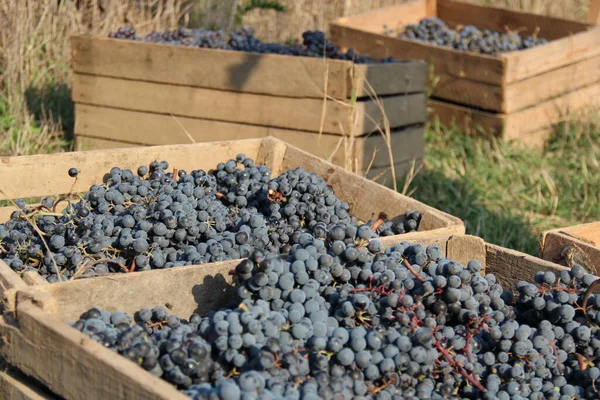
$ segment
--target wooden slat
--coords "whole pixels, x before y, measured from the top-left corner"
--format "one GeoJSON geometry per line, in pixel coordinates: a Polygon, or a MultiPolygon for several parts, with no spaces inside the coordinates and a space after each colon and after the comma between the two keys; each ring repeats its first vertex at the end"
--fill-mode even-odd
{"type": "Polygon", "coordinates": [[[565,265],[566,263],[561,254],[566,247],[570,245],[576,245],[587,257],[591,265],[585,267],[596,269],[596,274],[600,274],[600,221],[590,223],[550,230],[542,233],[540,243],[540,254],[543,259],[565,265]]]}
{"type": "Polygon", "coordinates": [[[489,111],[509,113],[518,111],[564,94],[600,81],[600,55],[592,58],[560,68],[545,72],[529,78],[503,86],[493,85],[461,78],[450,74],[434,72],[436,83],[434,87],[433,96],[437,98],[447,100],[451,102],[489,111]]]}
{"type": "Polygon", "coordinates": [[[351,63],[337,60],[324,61],[316,58],[256,54],[234,51],[192,48],[164,44],[142,43],[132,41],[84,36],[75,36],[71,38],[73,70],[77,73],[173,84],[194,87],[293,97],[303,97],[322,98],[324,93],[326,72],[328,82],[327,93],[336,98],[346,98],[348,73],[351,63]]]}
{"type": "Polygon", "coordinates": [[[600,105],[600,84],[593,84],[517,112],[508,114],[487,112],[438,100],[430,100],[429,104],[430,114],[430,119],[440,121],[443,125],[450,126],[456,125],[465,132],[475,135],[494,135],[509,141],[521,142],[525,145],[536,147],[542,146],[551,132],[552,125],[567,119],[574,112],[579,112],[588,107],[596,107],[600,105]]]}
{"type": "MultiPolygon", "coordinates": [[[[187,87],[75,74],[73,78],[73,100],[78,103],[163,114],[251,124],[265,126],[304,130],[337,134],[362,134],[372,132],[382,120],[381,112],[374,100],[366,100],[357,102],[355,107],[359,122],[352,127],[352,109],[349,105],[327,100],[325,116],[322,127],[320,117],[323,111],[323,99],[303,99],[281,98],[264,95],[248,94],[187,87]]],[[[380,100],[393,128],[423,122],[425,118],[425,94],[416,94],[385,97],[380,100]]]]}
{"type": "Polygon", "coordinates": [[[506,53],[502,56],[506,61],[506,82],[509,83],[518,81],[583,60],[600,55],[600,27],[594,27],[586,31],[570,36],[555,40],[545,45],[537,47],[524,51],[519,51],[506,53]]]}
{"type": "Polygon", "coordinates": [[[264,137],[268,136],[268,128],[263,126],[228,122],[151,113],[82,104],[75,104],[76,117],[75,134],[84,136],[141,145],[190,144],[192,140],[197,143],[215,141],[239,140],[264,137]]]}
{"type": "MultiPolygon", "coordinates": [[[[355,48],[359,51],[379,57],[387,57],[391,56],[403,60],[424,60],[434,64],[436,72],[450,75],[469,80],[497,85],[502,84],[504,80],[505,60],[501,58],[488,56],[474,53],[462,52],[389,36],[383,35],[383,26],[378,33],[363,30],[355,25],[353,18],[347,18],[344,23],[337,21],[330,24],[330,34],[333,40],[342,46],[355,48]]],[[[390,18],[389,24],[395,23],[390,18]]]]}
{"type": "MultiPolygon", "coordinates": [[[[76,134],[80,143],[88,149],[131,147],[128,142],[144,145],[183,144],[189,143],[190,139],[186,132],[197,142],[208,142],[216,140],[237,140],[273,136],[320,157],[331,160],[335,165],[346,166],[353,170],[364,171],[372,163],[372,167],[385,167],[391,164],[384,139],[379,133],[354,138],[343,136],[296,130],[292,130],[226,122],[168,116],[164,115],[77,104],[76,108],[77,116],[76,134]],[[96,138],[105,138],[111,140],[95,142],[96,138]],[[91,147],[95,143],[99,147],[91,147]]],[[[392,131],[391,145],[394,156],[394,164],[423,156],[424,148],[424,125],[417,125],[392,131]]]]}
{"type": "Polygon", "coordinates": [[[373,64],[369,65],[359,64],[355,64],[350,71],[347,86],[348,89],[347,98],[351,98],[353,95],[359,98],[388,95],[417,93],[424,92],[427,85],[428,71],[427,63],[420,61],[410,61],[406,62],[389,64],[373,64]]]}
{"type": "Polygon", "coordinates": [[[449,127],[455,125],[463,131],[470,134],[477,135],[489,135],[502,137],[506,118],[504,114],[500,114],[482,111],[471,108],[442,101],[431,99],[428,105],[431,120],[438,120],[441,124],[449,127]]]}
{"type": "Polygon", "coordinates": [[[36,382],[25,376],[11,369],[6,370],[0,370],[0,400],[58,400],[58,397],[40,387],[36,382]]]}
{"type": "Polygon", "coordinates": [[[201,265],[127,274],[114,274],[108,277],[102,277],[65,282],[38,287],[37,290],[50,294],[57,304],[57,308],[47,310],[65,323],[77,320],[83,312],[93,307],[98,307],[112,312],[121,311],[134,315],[135,312],[144,307],[169,306],[169,311],[186,319],[194,312],[204,315],[209,311],[228,305],[237,295],[232,283],[232,276],[228,273],[236,268],[240,260],[201,265]]]}
{"type": "Polygon", "coordinates": [[[268,132],[269,136],[273,136],[319,157],[329,160],[334,164],[343,167],[348,170],[361,173],[366,172],[369,166],[376,168],[387,168],[392,164],[399,164],[424,156],[424,125],[420,125],[392,131],[390,135],[393,163],[389,158],[387,145],[383,136],[378,132],[365,137],[354,138],[308,132],[283,130],[271,128],[268,132]]]}
{"type": "MultiPolygon", "coordinates": [[[[137,144],[133,144],[129,143],[92,137],[88,137],[81,135],[76,134],[74,138],[74,147],[76,151],[98,150],[102,150],[118,148],[129,148],[140,147],[141,145],[137,144]]],[[[2,214],[1,212],[2,208],[0,208],[0,220],[2,220],[2,214]]]]}
{"type": "Polygon", "coordinates": [[[351,98],[353,84],[359,87],[358,96],[366,96],[367,92],[362,90],[364,80],[352,81],[348,80],[354,68],[363,71],[362,77],[367,79],[378,96],[384,95],[419,92],[424,90],[423,67],[420,62],[412,62],[393,64],[355,65],[349,61],[250,53],[234,51],[194,48],[161,44],[146,43],[88,36],[73,36],[71,40],[73,70],[78,73],[151,82],[221,90],[289,97],[323,98],[326,90],[328,95],[338,99],[351,98]]]}
{"type": "Polygon", "coordinates": [[[518,281],[524,281],[535,282],[535,273],[539,271],[550,271],[557,272],[568,269],[557,264],[534,257],[527,254],[486,243],[486,272],[496,275],[498,282],[507,288],[514,288],[518,281]]]}
{"type": "Polygon", "coordinates": [[[463,25],[474,25],[481,29],[488,29],[501,32],[512,31],[517,31],[522,35],[531,35],[538,31],[538,37],[554,40],[585,31],[589,28],[588,24],[552,17],[498,7],[486,6],[452,0],[437,0],[437,16],[450,26],[463,25]]]}
{"type": "MultiPolygon", "coordinates": [[[[347,24],[359,28],[365,31],[379,33],[383,32],[383,26],[387,24],[389,28],[396,28],[400,29],[408,24],[417,23],[422,19],[428,17],[435,16],[432,4],[435,5],[437,1],[419,0],[408,0],[403,5],[383,8],[378,9],[359,15],[337,19],[334,23],[347,24]]],[[[331,37],[332,42],[340,46],[349,46],[346,44],[342,44],[338,42],[336,37],[331,37]]]]}
{"type": "Polygon", "coordinates": [[[556,69],[507,85],[504,89],[504,106],[501,110],[495,109],[495,111],[514,112],[538,104],[542,102],[562,95],[577,89],[583,88],[600,81],[600,56],[596,56],[589,59],[556,69]]]}
{"type": "Polygon", "coordinates": [[[600,15],[600,0],[590,0],[589,3],[588,13],[587,15],[586,22],[587,22],[594,25],[598,23],[598,19],[600,15]]]}
{"type": "Polygon", "coordinates": [[[0,193],[0,199],[33,197],[87,191],[91,185],[102,182],[105,174],[116,164],[125,169],[135,170],[141,165],[146,165],[155,160],[165,160],[180,169],[192,170],[214,168],[218,162],[234,157],[238,153],[243,152],[256,160],[261,143],[260,139],[246,141],[202,143],[187,145],[158,146],[129,149],[118,149],[26,156],[2,157],[0,164],[0,180],[4,194],[0,193]],[[67,173],[70,167],[77,167],[80,171],[77,179],[69,177],[67,173]],[[15,176],[27,177],[26,185],[22,180],[14,180],[15,176]]]}
{"type": "Polygon", "coordinates": [[[523,135],[543,129],[566,119],[574,112],[585,109],[587,107],[595,107],[600,106],[600,84],[596,83],[587,87],[578,89],[554,99],[549,100],[532,107],[511,114],[507,114],[505,130],[505,140],[517,140],[523,135]]]}

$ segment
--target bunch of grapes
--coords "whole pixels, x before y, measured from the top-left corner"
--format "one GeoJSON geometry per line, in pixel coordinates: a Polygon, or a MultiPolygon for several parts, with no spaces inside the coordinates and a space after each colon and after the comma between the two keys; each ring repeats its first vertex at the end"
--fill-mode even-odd
{"type": "Polygon", "coordinates": [[[140,38],[132,27],[123,27],[108,35],[112,38],[142,41],[146,42],[170,44],[206,48],[241,51],[254,53],[314,57],[347,60],[362,64],[385,63],[397,62],[391,57],[376,60],[365,55],[360,55],[352,50],[343,52],[326,38],[323,31],[307,31],[302,34],[302,44],[292,44],[264,43],[254,36],[253,28],[244,27],[225,34],[222,30],[214,31],[207,29],[189,29],[181,27],[174,31],[154,32],[140,38]]]}
{"type": "MultiPolygon", "coordinates": [[[[33,207],[20,200],[15,201],[21,208],[14,212],[10,220],[0,226],[0,258],[16,272],[37,271],[50,282],[115,273],[160,269],[245,258],[257,250],[278,254],[285,253],[307,233],[312,233],[321,238],[333,237],[351,243],[418,230],[421,213],[408,211],[394,220],[361,221],[351,216],[349,205],[338,198],[324,180],[302,169],[288,171],[274,179],[266,166],[257,164],[242,153],[236,158],[217,165],[216,169],[207,172],[202,170],[168,172],[168,162],[154,162],[133,172],[115,167],[111,169],[105,184],[92,186],[88,192],[71,199],[43,198],[40,206],[33,207]],[[69,201],[69,205],[60,213],[55,211],[58,202],[69,201]]],[[[74,168],[68,173],[75,178],[78,171],[74,168]]]]}
{"type": "Polygon", "coordinates": [[[135,361],[150,372],[166,380],[194,399],[445,399],[597,399],[600,395],[600,296],[590,295],[597,279],[578,266],[560,273],[540,272],[536,277],[538,284],[518,282],[515,292],[500,285],[493,274],[483,274],[481,262],[471,261],[466,266],[443,257],[438,246],[402,243],[384,251],[377,239],[365,245],[347,244],[343,240],[319,239],[306,232],[286,256],[256,251],[235,268],[237,302],[203,316],[195,315],[184,321],[161,307],[140,310],[132,322],[128,315],[92,309],[83,315],[73,326],[111,349],[135,361]]]}
{"type": "MultiPolygon", "coordinates": [[[[493,31],[487,29],[481,30],[473,26],[469,25],[462,27],[458,30],[451,29],[441,20],[436,17],[423,19],[417,24],[410,24],[397,37],[428,43],[436,46],[453,48],[457,50],[474,52],[489,55],[497,55],[501,53],[528,49],[548,43],[547,39],[539,38],[535,36],[522,37],[517,33],[505,33],[493,31]]],[[[395,32],[386,28],[385,33],[392,36],[395,32]]]]}

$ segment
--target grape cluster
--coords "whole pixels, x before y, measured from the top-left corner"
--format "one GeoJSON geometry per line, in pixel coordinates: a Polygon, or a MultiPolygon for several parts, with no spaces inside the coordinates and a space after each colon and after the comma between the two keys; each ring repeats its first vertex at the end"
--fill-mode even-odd
{"type": "Polygon", "coordinates": [[[322,240],[305,233],[300,243],[294,244],[286,256],[256,251],[235,268],[238,303],[202,316],[192,315],[188,322],[167,314],[165,308],[139,310],[133,325],[125,314],[89,310],[73,326],[171,383],[194,399],[423,399],[597,399],[600,395],[600,295],[590,295],[597,279],[579,267],[559,273],[539,272],[536,277],[538,284],[518,282],[515,293],[499,284],[494,275],[482,273],[482,264],[474,259],[465,266],[442,256],[438,246],[402,243],[384,250],[377,240],[364,245],[347,244],[341,240],[322,240]]]}
{"type": "MultiPolygon", "coordinates": [[[[15,201],[20,209],[14,212],[10,220],[0,226],[0,258],[16,272],[36,270],[51,283],[81,277],[192,265],[249,257],[256,250],[277,254],[286,252],[306,234],[312,233],[321,238],[329,238],[354,243],[378,237],[417,231],[421,216],[421,212],[408,212],[394,221],[383,218],[375,221],[361,221],[350,215],[349,205],[338,198],[321,178],[300,168],[288,171],[273,179],[267,166],[259,165],[240,153],[236,158],[220,164],[212,171],[195,170],[189,173],[182,170],[167,172],[168,162],[154,162],[134,172],[113,167],[105,184],[95,185],[74,201],[70,198],[59,198],[58,202],[66,201],[70,203],[62,213],[54,212],[57,202],[52,198],[44,198],[38,207],[29,206],[22,200],[15,201]]],[[[76,179],[78,171],[72,167],[68,174],[76,179]]]]}
{"type": "MultiPolygon", "coordinates": [[[[474,26],[470,25],[462,27],[458,30],[451,29],[441,20],[436,17],[423,19],[417,24],[410,24],[397,36],[403,39],[408,39],[423,42],[442,47],[449,47],[457,50],[466,51],[490,55],[496,55],[506,52],[528,49],[548,43],[547,39],[539,38],[535,35],[531,36],[523,37],[516,33],[505,33],[493,31],[487,29],[481,30],[474,26]]],[[[389,35],[393,35],[394,31],[385,27],[385,33],[389,35]]]]}
{"type": "Polygon", "coordinates": [[[386,63],[398,62],[393,58],[375,59],[365,55],[360,55],[351,49],[343,52],[326,38],[325,33],[321,31],[307,31],[302,34],[302,44],[292,44],[264,43],[254,36],[254,29],[246,27],[235,30],[228,34],[220,30],[214,31],[207,29],[189,29],[182,27],[172,31],[154,32],[140,38],[132,27],[123,27],[109,34],[109,37],[118,39],[137,40],[147,42],[180,45],[194,47],[241,51],[254,53],[327,58],[352,61],[361,64],[386,63]]]}

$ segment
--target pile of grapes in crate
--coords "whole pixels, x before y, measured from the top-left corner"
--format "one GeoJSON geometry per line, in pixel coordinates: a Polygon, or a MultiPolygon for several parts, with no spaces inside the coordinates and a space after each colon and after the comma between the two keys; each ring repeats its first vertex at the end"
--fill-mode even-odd
{"type": "MultiPolygon", "coordinates": [[[[483,265],[474,259],[466,265],[446,258],[437,246],[403,243],[384,249],[379,237],[417,230],[422,214],[408,211],[400,220],[359,221],[321,178],[302,169],[290,170],[273,179],[269,169],[240,153],[235,159],[218,164],[213,171],[170,171],[167,162],[154,162],[134,172],[113,167],[104,184],[93,185],[88,193],[57,199],[45,198],[38,207],[21,202],[9,221],[0,226],[0,257],[16,271],[35,270],[52,282],[115,273],[165,268],[242,258],[233,271],[235,299],[206,315],[176,316],[163,307],[141,309],[133,315],[92,308],[70,325],[195,399],[245,400],[256,399],[549,399],[598,398],[600,394],[600,296],[591,292],[599,282],[580,265],[556,274],[548,271],[536,274],[537,283],[519,282],[515,288],[503,287],[492,274],[485,274],[483,265]],[[70,203],[61,213],[55,208],[62,200],[70,203]]],[[[73,168],[67,172],[77,180],[78,170],[73,168]]]]}
{"type": "MultiPolygon", "coordinates": [[[[294,244],[302,243],[306,235],[311,234],[318,238],[349,243],[361,243],[380,236],[389,236],[417,230],[422,213],[409,211],[392,222],[383,215],[377,221],[362,221],[351,215],[348,203],[341,201],[321,178],[300,168],[288,171],[275,178],[267,167],[239,153],[236,159],[218,164],[215,169],[207,172],[202,170],[168,172],[168,162],[154,162],[148,167],[142,166],[135,172],[112,168],[105,183],[92,186],[89,192],[76,196],[76,201],[69,198],[44,198],[39,206],[29,206],[22,200],[15,201],[20,209],[14,212],[10,220],[0,226],[0,259],[17,272],[36,271],[50,282],[118,273],[201,264],[249,257],[256,250],[277,254],[289,252],[294,244]],[[55,212],[58,204],[69,201],[65,211],[55,212]]],[[[76,180],[78,171],[74,168],[67,172],[76,180]]]]}
{"type": "Polygon", "coordinates": [[[537,284],[519,281],[516,294],[499,284],[493,274],[483,274],[481,262],[471,261],[466,266],[442,257],[438,247],[402,243],[384,251],[376,240],[364,247],[346,243],[342,240],[321,240],[306,232],[286,256],[256,251],[235,268],[237,301],[205,316],[194,314],[185,320],[161,307],[140,309],[133,317],[121,312],[110,313],[93,307],[70,325],[173,385],[194,399],[387,399],[596,399],[600,397],[600,297],[589,294],[597,279],[579,266],[559,273],[541,272],[536,275],[537,284]]]}
{"type": "Polygon", "coordinates": [[[341,50],[327,39],[323,31],[306,31],[302,34],[303,42],[295,44],[265,43],[255,37],[253,29],[247,27],[235,30],[228,34],[221,30],[215,31],[208,29],[189,29],[182,27],[172,31],[158,32],[153,32],[145,36],[138,36],[135,30],[130,27],[123,27],[108,35],[112,38],[134,40],[153,43],[160,43],[214,49],[242,51],[254,53],[312,57],[323,57],[334,59],[351,61],[361,64],[386,63],[397,62],[394,58],[375,59],[365,55],[360,55],[351,49],[345,52],[341,50]]]}
{"type": "Polygon", "coordinates": [[[399,34],[385,26],[385,33],[389,35],[396,35],[400,38],[424,42],[437,46],[452,48],[458,50],[490,55],[497,55],[501,53],[528,49],[548,43],[546,39],[534,35],[523,37],[516,32],[499,32],[486,29],[481,30],[475,26],[469,25],[452,29],[443,21],[436,17],[422,19],[418,24],[410,24],[399,34]]]}

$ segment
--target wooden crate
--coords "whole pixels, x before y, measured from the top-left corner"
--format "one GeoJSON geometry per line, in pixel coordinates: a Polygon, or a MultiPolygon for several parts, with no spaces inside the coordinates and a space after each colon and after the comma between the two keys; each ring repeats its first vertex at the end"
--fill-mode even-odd
{"type": "Polygon", "coordinates": [[[563,265],[568,265],[562,253],[567,247],[575,245],[578,251],[582,252],[588,260],[586,260],[589,265],[583,265],[593,271],[596,275],[600,275],[600,221],[551,230],[542,233],[540,244],[540,253],[542,258],[563,265]]]}
{"type": "Polygon", "coordinates": [[[59,400],[59,398],[37,382],[14,368],[2,365],[0,372],[0,400],[59,400]]]}
{"type": "MultiPolygon", "coordinates": [[[[571,112],[590,106],[600,106],[600,28],[594,25],[527,13],[448,0],[412,0],[405,4],[335,21],[330,26],[332,40],[341,45],[379,56],[394,56],[398,58],[421,59],[431,62],[435,79],[430,107],[443,124],[455,123],[463,129],[491,134],[532,145],[540,145],[549,135],[552,125],[564,119],[571,112]],[[509,29],[528,35],[535,33],[549,40],[548,44],[531,49],[504,53],[497,57],[455,50],[385,35],[383,24],[401,31],[407,24],[418,23],[422,18],[438,16],[451,27],[471,24],[483,29],[502,31],[509,29]]],[[[590,16],[596,12],[590,8],[590,16]]]]}
{"type": "Polygon", "coordinates": [[[406,157],[419,161],[423,158],[423,125],[426,119],[426,97],[427,64],[421,61],[373,65],[360,65],[347,61],[206,49],[75,35],[72,39],[73,93],[76,114],[75,137],[88,149],[110,146],[112,141],[143,145],[155,145],[257,138],[274,136],[342,166],[352,165],[353,171],[365,172],[374,150],[386,157],[379,157],[374,168],[389,167],[392,163],[379,133],[387,124],[393,132],[393,163],[401,176],[406,157]],[[340,146],[339,141],[349,140],[350,135],[354,141],[354,147],[340,146]]]}
{"type": "MultiPolygon", "coordinates": [[[[118,355],[65,324],[76,320],[85,311],[94,306],[113,311],[123,311],[131,314],[141,308],[168,304],[171,312],[186,317],[193,312],[202,313],[226,304],[234,293],[229,272],[237,265],[235,260],[218,263],[131,274],[37,286],[33,289],[22,284],[9,293],[18,301],[5,302],[5,314],[0,319],[0,335],[8,345],[0,346],[0,354],[13,365],[47,385],[52,391],[65,398],[90,400],[112,398],[145,399],[185,399],[170,384],[148,373],[132,362],[118,355]]],[[[481,238],[463,235],[415,240],[423,244],[438,243],[444,256],[466,263],[472,259],[478,259],[484,264],[486,272],[496,274],[501,284],[514,285],[519,280],[532,280],[537,270],[560,270],[565,268],[518,252],[485,243],[481,238]]]]}
{"type": "MultiPolygon", "coordinates": [[[[233,158],[240,152],[252,158],[258,163],[269,167],[274,177],[287,170],[300,167],[321,177],[330,185],[338,197],[349,204],[352,214],[363,220],[376,219],[380,212],[384,212],[392,219],[401,218],[406,210],[416,210],[423,213],[419,231],[384,239],[396,242],[400,239],[412,239],[431,236],[462,234],[466,231],[461,220],[343,169],[273,137],[225,142],[202,143],[187,145],[156,146],[15,157],[5,157],[0,164],[0,180],[3,184],[0,200],[8,198],[28,198],[86,191],[92,185],[103,181],[107,172],[114,166],[135,170],[141,165],[146,165],[155,160],[167,160],[172,167],[189,171],[200,169],[208,170],[216,167],[217,163],[233,158]],[[68,176],[67,170],[75,166],[80,172],[76,180],[68,176]],[[17,176],[28,177],[26,182],[13,178],[17,176]]],[[[0,292],[16,286],[23,280],[0,260],[0,292]]],[[[0,208],[0,221],[6,221],[15,208],[11,206],[0,208]]],[[[33,284],[40,280],[29,275],[23,279],[33,284]]]]}

